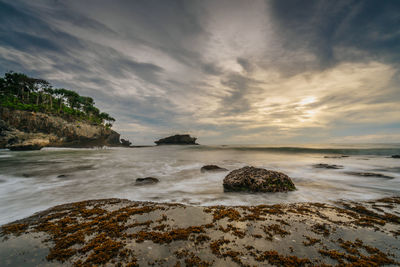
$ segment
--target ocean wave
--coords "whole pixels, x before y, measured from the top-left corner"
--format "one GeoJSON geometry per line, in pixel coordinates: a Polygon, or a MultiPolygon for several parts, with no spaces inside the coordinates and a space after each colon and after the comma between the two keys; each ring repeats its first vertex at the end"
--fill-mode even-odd
{"type": "Polygon", "coordinates": [[[350,155],[364,155],[387,156],[391,156],[396,154],[400,154],[400,147],[396,147],[390,148],[386,147],[376,148],[323,148],[301,147],[272,147],[250,146],[199,146],[195,147],[191,147],[190,149],[203,150],[233,150],[247,152],[245,151],[254,152],[266,152],[285,153],[322,154],[350,155]]]}

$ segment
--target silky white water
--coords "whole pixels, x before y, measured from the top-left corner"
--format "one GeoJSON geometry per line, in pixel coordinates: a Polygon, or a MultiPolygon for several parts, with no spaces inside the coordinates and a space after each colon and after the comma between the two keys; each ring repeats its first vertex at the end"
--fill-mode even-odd
{"type": "Polygon", "coordinates": [[[194,205],[250,205],[289,202],[327,202],[341,199],[360,200],[373,199],[385,196],[400,195],[400,159],[390,158],[394,154],[400,154],[400,145],[359,145],[335,146],[329,145],[317,147],[300,147],[292,148],[284,147],[242,146],[238,147],[224,146],[170,146],[131,148],[78,149],[60,148],[46,148],[39,151],[18,152],[5,150],[0,150],[0,225],[32,214],[58,204],[90,199],[109,198],[125,198],[130,200],[164,202],[176,202],[194,205]],[[248,165],[280,171],[290,176],[297,187],[296,191],[285,193],[223,193],[222,179],[230,172],[210,173],[201,173],[200,168],[206,164],[214,164],[232,170],[248,165]],[[149,176],[158,178],[161,182],[151,185],[135,186],[135,179],[149,176]],[[390,178],[355,176],[345,172],[371,172],[386,175],[390,178]],[[312,166],[319,163],[343,165],[343,169],[323,169],[312,166]],[[342,158],[331,158],[339,155],[349,155],[342,158]]]}

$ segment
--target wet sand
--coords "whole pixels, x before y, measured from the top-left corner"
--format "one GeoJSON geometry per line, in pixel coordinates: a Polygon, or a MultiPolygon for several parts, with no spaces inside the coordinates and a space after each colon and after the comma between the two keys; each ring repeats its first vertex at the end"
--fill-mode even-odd
{"type": "Polygon", "coordinates": [[[333,204],[307,203],[248,206],[216,206],[206,207],[140,202],[118,199],[109,199],[85,201],[57,206],[24,219],[3,226],[1,231],[0,254],[1,266],[90,266],[94,265],[119,266],[267,266],[317,266],[330,265],[363,266],[398,265],[400,261],[400,196],[365,202],[337,202],[333,204]]]}

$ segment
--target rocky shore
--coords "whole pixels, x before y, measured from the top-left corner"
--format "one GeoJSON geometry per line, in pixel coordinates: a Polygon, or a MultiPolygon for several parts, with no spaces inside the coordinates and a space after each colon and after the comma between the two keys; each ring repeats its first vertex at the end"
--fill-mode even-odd
{"type": "Polygon", "coordinates": [[[120,134],[102,125],[97,125],[86,122],[73,119],[69,120],[64,118],[43,113],[18,110],[12,110],[4,107],[0,107],[0,148],[8,148],[11,150],[34,150],[49,146],[56,147],[82,147],[105,146],[129,146],[130,142],[126,140],[120,141],[120,134]]]}
{"type": "Polygon", "coordinates": [[[365,266],[398,265],[400,261],[399,237],[400,233],[400,197],[392,197],[362,203],[350,202],[337,202],[332,204],[308,203],[249,206],[215,206],[205,207],[174,204],[163,204],[115,199],[92,200],[57,206],[24,219],[3,226],[1,234],[3,240],[0,244],[0,256],[3,266],[18,266],[22,264],[26,266],[54,266],[59,265],[72,266],[112,265],[121,266],[253,266],[267,265],[280,266],[327,266],[331,265],[352,266],[365,266]]]}

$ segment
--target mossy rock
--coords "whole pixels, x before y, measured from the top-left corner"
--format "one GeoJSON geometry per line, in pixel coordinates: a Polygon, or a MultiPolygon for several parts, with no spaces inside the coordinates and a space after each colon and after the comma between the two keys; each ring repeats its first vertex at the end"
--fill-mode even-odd
{"type": "Polygon", "coordinates": [[[283,173],[264,169],[246,166],[240,169],[235,170],[231,172],[224,178],[223,183],[224,191],[228,192],[233,191],[263,192],[283,192],[292,191],[296,189],[296,188],[290,177],[283,173]]]}

